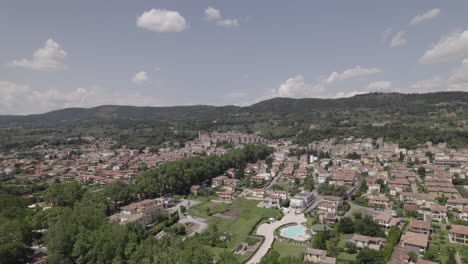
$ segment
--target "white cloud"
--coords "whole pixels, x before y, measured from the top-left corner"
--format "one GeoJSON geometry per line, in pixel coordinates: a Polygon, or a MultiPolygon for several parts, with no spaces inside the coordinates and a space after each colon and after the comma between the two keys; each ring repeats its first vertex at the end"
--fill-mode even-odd
{"type": "Polygon", "coordinates": [[[358,65],[353,68],[347,69],[340,74],[341,73],[334,72],[330,74],[326,81],[327,84],[331,84],[340,81],[348,79],[366,76],[382,72],[382,70],[378,68],[364,68],[358,65]]]}
{"type": "Polygon", "coordinates": [[[217,24],[218,25],[226,27],[238,27],[240,24],[238,20],[236,19],[222,19],[224,20],[219,20],[216,22],[217,24]]]}
{"type": "Polygon", "coordinates": [[[452,70],[448,74],[436,76],[430,79],[424,80],[420,80],[410,84],[408,92],[418,92],[420,93],[425,92],[448,91],[468,91],[468,58],[462,61],[461,65],[452,70]]]}
{"type": "Polygon", "coordinates": [[[218,20],[222,18],[221,14],[219,9],[211,8],[213,7],[209,7],[205,9],[205,17],[210,21],[218,20]]]}
{"type": "Polygon", "coordinates": [[[45,43],[44,47],[37,50],[33,55],[31,60],[25,59],[11,61],[9,64],[10,67],[14,67],[25,68],[33,70],[51,72],[64,70],[68,67],[64,62],[67,55],[66,51],[63,50],[58,43],[51,39],[48,39],[45,43]]]}
{"type": "Polygon", "coordinates": [[[277,92],[275,91],[273,96],[286,97],[307,97],[317,93],[323,91],[324,87],[315,86],[315,87],[305,82],[303,75],[298,75],[285,81],[279,88],[277,92]]]}
{"type": "Polygon", "coordinates": [[[401,31],[397,33],[396,34],[392,39],[390,43],[390,47],[396,47],[404,44],[407,43],[407,33],[403,31],[401,31]]]}
{"type": "Polygon", "coordinates": [[[389,81],[380,81],[376,82],[373,82],[368,85],[366,89],[368,91],[386,91],[390,89],[392,87],[392,83],[389,81]]]}
{"type": "Polygon", "coordinates": [[[460,59],[468,57],[468,30],[462,32],[457,32],[442,38],[441,40],[430,49],[426,51],[424,55],[418,61],[423,64],[439,63],[448,61],[456,59],[460,59]]]}
{"type": "Polygon", "coordinates": [[[137,26],[143,28],[147,29],[151,31],[160,32],[181,32],[187,28],[187,24],[185,19],[179,12],[162,9],[153,9],[143,12],[137,19],[137,26]]]}
{"type": "Polygon", "coordinates": [[[212,7],[209,7],[205,9],[205,18],[209,21],[215,22],[217,25],[225,27],[238,27],[240,24],[239,20],[234,18],[224,18],[221,14],[220,10],[212,7]]]}
{"type": "Polygon", "coordinates": [[[158,100],[151,96],[133,93],[113,91],[96,86],[85,88],[79,88],[69,91],[63,91],[55,89],[47,89],[41,90],[32,88],[28,85],[4,81],[0,81],[0,113],[5,114],[22,114],[41,113],[57,109],[72,107],[92,107],[102,105],[134,105],[141,106],[154,105],[158,104],[158,100]]]}
{"type": "Polygon", "coordinates": [[[389,28],[386,29],[382,34],[382,41],[385,42],[386,42],[388,38],[389,38],[393,31],[393,29],[389,27],[389,28]]]}
{"type": "Polygon", "coordinates": [[[136,73],[132,79],[132,82],[138,85],[142,85],[146,83],[149,79],[147,73],[145,71],[141,71],[141,72],[136,73]]]}
{"type": "Polygon", "coordinates": [[[416,24],[429,20],[430,20],[436,17],[440,14],[440,9],[435,8],[423,14],[413,17],[410,23],[413,25],[416,24]]]}

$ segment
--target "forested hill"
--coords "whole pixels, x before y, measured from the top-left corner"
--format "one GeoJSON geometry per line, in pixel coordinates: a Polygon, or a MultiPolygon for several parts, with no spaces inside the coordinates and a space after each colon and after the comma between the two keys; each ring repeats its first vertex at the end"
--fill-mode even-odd
{"type": "Polygon", "coordinates": [[[193,137],[198,130],[237,130],[243,132],[260,132],[267,138],[292,137],[302,143],[317,139],[334,136],[380,136],[403,141],[409,139],[413,141],[412,145],[423,140],[430,140],[465,145],[468,115],[468,92],[440,92],[423,94],[373,93],[346,98],[334,99],[322,99],[306,98],[302,99],[276,98],[260,102],[247,107],[227,106],[216,107],[199,105],[191,106],[155,107],[115,106],[101,106],[87,109],[83,108],[71,108],[53,111],[45,114],[22,116],[0,116],[0,138],[0,147],[10,149],[45,141],[56,140],[64,137],[84,135],[104,136],[116,138],[133,146],[150,145],[156,146],[168,140],[184,140],[193,137]],[[420,134],[412,136],[413,131],[420,134]]]}
{"type": "Polygon", "coordinates": [[[70,108],[48,112],[49,113],[23,116],[11,115],[0,115],[0,126],[7,126],[23,124],[38,124],[64,122],[73,122],[77,121],[119,118],[137,118],[170,120],[220,118],[249,114],[253,115],[257,114],[286,115],[290,116],[313,113],[319,111],[331,111],[344,109],[365,108],[392,109],[403,112],[421,109],[429,109],[440,104],[447,105],[466,105],[468,100],[468,92],[440,92],[439,93],[417,94],[377,93],[358,95],[349,98],[327,99],[303,98],[304,99],[276,98],[260,102],[247,107],[225,106],[218,107],[201,105],[189,106],[157,107],[144,107],[107,105],[90,108],[70,108]]]}

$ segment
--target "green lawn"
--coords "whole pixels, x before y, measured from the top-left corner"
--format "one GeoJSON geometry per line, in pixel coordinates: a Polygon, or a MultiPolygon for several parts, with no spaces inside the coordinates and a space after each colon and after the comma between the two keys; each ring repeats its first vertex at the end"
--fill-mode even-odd
{"type": "Polygon", "coordinates": [[[222,213],[228,210],[230,204],[224,203],[211,202],[210,200],[206,200],[204,201],[203,201],[199,204],[192,207],[188,210],[188,213],[193,216],[205,218],[207,218],[214,214],[218,213],[222,213]]]}
{"type": "Polygon", "coordinates": [[[437,238],[432,238],[429,242],[429,249],[432,250],[436,251],[440,259],[439,260],[443,262],[441,263],[446,263],[446,262],[448,258],[448,249],[450,248],[454,248],[458,251],[462,249],[463,245],[458,244],[454,243],[451,243],[448,236],[448,230],[436,229],[433,231],[437,234],[437,238]]]}
{"type": "MultiPolygon", "coordinates": [[[[231,251],[242,242],[245,242],[250,233],[256,226],[258,222],[265,218],[276,218],[281,216],[281,214],[277,209],[267,208],[258,208],[257,205],[260,201],[242,198],[234,201],[232,204],[216,203],[209,201],[204,202],[189,209],[189,213],[192,215],[205,218],[210,226],[216,224],[220,231],[227,233],[232,234],[231,238],[227,243],[227,250],[231,251]],[[226,219],[207,214],[207,209],[208,207],[211,213],[215,211],[220,213],[225,212],[237,212],[232,215],[232,219],[226,219]]],[[[226,249],[216,248],[209,248],[216,256],[226,249]]],[[[243,256],[238,256],[236,255],[239,261],[244,261],[253,253],[250,253],[243,256]]]]}
{"type": "Polygon", "coordinates": [[[307,246],[299,246],[290,244],[286,242],[278,241],[280,240],[275,240],[273,244],[273,245],[272,249],[278,251],[281,257],[293,256],[294,257],[301,257],[303,253],[307,250],[307,246]]]}

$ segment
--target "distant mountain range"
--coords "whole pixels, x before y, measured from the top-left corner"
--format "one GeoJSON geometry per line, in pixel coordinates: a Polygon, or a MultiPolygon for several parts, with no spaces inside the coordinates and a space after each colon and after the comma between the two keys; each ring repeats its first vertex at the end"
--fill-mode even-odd
{"type": "Polygon", "coordinates": [[[329,99],[306,98],[302,99],[278,98],[263,101],[246,107],[232,106],[208,106],[204,105],[161,107],[145,107],[106,105],[92,108],[69,108],[36,115],[0,115],[0,147],[7,149],[29,147],[42,142],[59,142],[67,137],[88,135],[102,137],[113,137],[124,143],[134,147],[150,145],[157,146],[168,141],[181,141],[195,137],[198,130],[236,130],[249,133],[258,132],[268,138],[277,138],[284,137],[294,139],[304,144],[312,140],[330,137],[359,136],[381,136],[413,146],[425,140],[444,142],[451,142],[455,145],[468,145],[467,127],[468,123],[468,92],[439,92],[423,94],[376,93],[358,95],[349,98],[329,99]]]}
{"type": "Polygon", "coordinates": [[[204,105],[161,107],[148,107],[105,105],[91,108],[69,108],[57,110],[42,114],[24,115],[0,115],[0,126],[8,126],[26,124],[47,124],[69,122],[122,118],[139,118],[161,120],[182,120],[227,118],[245,115],[269,115],[290,116],[307,114],[319,111],[324,111],[362,108],[375,109],[393,108],[398,109],[409,109],[422,106],[429,109],[440,104],[454,104],[466,105],[468,101],[468,92],[437,92],[437,93],[417,94],[383,93],[374,93],[354,96],[349,98],[329,99],[303,98],[304,99],[276,98],[267,100],[245,107],[231,106],[210,106],[204,105]]]}

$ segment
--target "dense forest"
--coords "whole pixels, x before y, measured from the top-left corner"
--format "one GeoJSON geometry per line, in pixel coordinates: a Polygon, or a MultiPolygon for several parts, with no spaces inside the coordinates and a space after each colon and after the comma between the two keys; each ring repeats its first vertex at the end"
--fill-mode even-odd
{"type": "Polygon", "coordinates": [[[330,99],[316,99],[310,98],[300,99],[278,98],[263,101],[247,107],[227,106],[218,107],[210,106],[144,107],[122,106],[102,106],[88,109],[72,108],[54,111],[45,114],[24,116],[0,116],[0,149],[6,150],[27,148],[42,143],[57,145],[65,144],[65,138],[83,136],[109,137],[119,140],[120,144],[136,148],[147,146],[158,146],[167,142],[182,142],[196,137],[198,131],[225,131],[234,130],[247,133],[258,132],[263,136],[270,139],[281,138],[290,138],[302,144],[307,144],[314,140],[333,137],[341,138],[349,136],[380,137],[397,142],[408,148],[414,148],[419,144],[429,140],[436,142],[446,142],[452,147],[468,147],[468,106],[468,92],[441,92],[423,94],[375,93],[355,96],[350,98],[330,99]]]}

